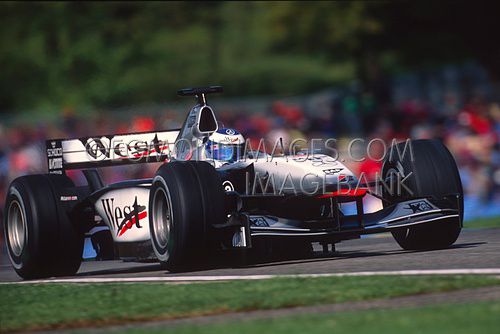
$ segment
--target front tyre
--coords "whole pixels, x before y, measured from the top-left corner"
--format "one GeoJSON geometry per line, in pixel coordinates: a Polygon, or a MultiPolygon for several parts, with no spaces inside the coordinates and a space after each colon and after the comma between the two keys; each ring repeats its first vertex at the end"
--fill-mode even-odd
{"type": "Polygon", "coordinates": [[[161,166],[154,177],[150,191],[149,208],[149,218],[151,238],[154,251],[157,257],[169,271],[180,271],[199,264],[205,256],[211,242],[212,225],[224,223],[224,192],[220,178],[214,168],[206,162],[192,161],[174,161],[161,166]]]}
{"type": "Polygon", "coordinates": [[[83,248],[83,234],[71,222],[67,214],[60,204],[59,200],[62,189],[75,186],[67,176],[57,175],[29,175],[17,178],[13,181],[8,189],[4,213],[4,230],[8,253],[12,264],[18,275],[24,279],[42,278],[46,277],[74,275],[77,271],[81,263],[83,248]]]}
{"type": "Polygon", "coordinates": [[[456,241],[461,231],[463,215],[463,190],[457,166],[451,154],[440,140],[414,140],[410,142],[411,148],[407,147],[405,152],[406,143],[400,143],[395,147],[391,148],[392,155],[387,158],[382,168],[382,178],[388,183],[398,183],[390,180],[396,178],[400,180],[407,177],[405,182],[406,187],[401,187],[399,191],[391,193],[383,192],[384,199],[390,204],[414,198],[435,196],[440,197],[453,194],[457,194],[459,198],[458,208],[460,217],[396,230],[392,232],[394,238],[403,249],[408,250],[440,249],[449,247],[456,241]]]}

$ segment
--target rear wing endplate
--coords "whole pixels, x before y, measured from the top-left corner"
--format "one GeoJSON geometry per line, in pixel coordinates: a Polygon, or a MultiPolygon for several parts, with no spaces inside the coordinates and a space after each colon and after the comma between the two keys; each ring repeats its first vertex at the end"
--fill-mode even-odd
{"type": "Polygon", "coordinates": [[[92,168],[128,164],[155,162],[161,162],[170,159],[174,148],[176,139],[179,133],[179,129],[174,130],[125,134],[90,137],[86,137],[75,139],[55,139],[46,141],[46,148],[48,167],[49,174],[64,174],[64,170],[92,168]]]}

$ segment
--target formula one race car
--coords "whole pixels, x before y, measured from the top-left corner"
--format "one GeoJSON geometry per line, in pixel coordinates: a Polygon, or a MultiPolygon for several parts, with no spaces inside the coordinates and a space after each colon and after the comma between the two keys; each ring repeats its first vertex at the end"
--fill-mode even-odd
{"type": "Polygon", "coordinates": [[[361,182],[344,164],[330,156],[309,151],[294,153],[267,154],[261,150],[253,150],[236,130],[219,128],[213,109],[207,103],[205,95],[223,91],[221,86],[181,89],[180,96],[196,96],[197,103],[188,114],[181,129],[165,131],[56,140],[47,140],[48,174],[22,176],[14,180],[9,187],[5,207],[4,225],[9,257],[17,273],[25,279],[76,274],[81,265],[84,234],[101,221],[108,225],[116,245],[126,245],[133,250],[144,244],[150,244],[157,259],[172,271],[186,270],[213,255],[240,249],[251,251],[263,250],[261,256],[279,248],[287,252],[310,252],[312,242],[320,242],[327,247],[343,240],[357,238],[364,234],[390,231],[401,247],[407,250],[446,248],[455,242],[461,232],[463,212],[463,190],[455,161],[444,145],[438,140],[417,140],[393,145],[385,158],[380,179],[380,194],[371,190],[372,184],[361,182]],[[105,186],[95,167],[162,161],[153,179],[134,179],[105,186]],[[364,213],[363,198],[367,194],[378,196],[383,202],[383,209],[372,213],[364,213]],[[88,184],[77,187],[64,171],[81,168],[88,184]],[[356,204],[357,214],[345,215],[341,207],[348,201],[356,204]]]}

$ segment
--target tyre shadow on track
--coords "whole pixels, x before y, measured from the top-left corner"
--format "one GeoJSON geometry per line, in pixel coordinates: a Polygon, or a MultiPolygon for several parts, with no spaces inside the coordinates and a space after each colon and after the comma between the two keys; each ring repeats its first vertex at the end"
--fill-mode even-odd
{"type": "Polygon", "coordinates": [[[488,243],[486,242],[476,242],[474,243],[465,243],[453,245],[446,249],[430,250],[422,250],[408,251],[404,250],[382,251],[384,252],[376,251],[338,251],[326,254],[320,253],[316,253],[312,256],[307,258],[285,259],[278,259],[247,265],[240,268],[254,268],[285,265],[306,263],[323,262],[335,260],[342,260],[356,258],[364,258],[396,255],[418,253],[425,253],[439,251],[445,251],[454,249],[469,248],[473,248],[488,243]]]}
{"type": "Polygon", "coordinates": [[[275,258],[263,260],[256,263],[238,263],[234,258],[226,261],[222,260],[210,263],[200,264],[196,269],[179,272],[167,272],[159,263],[138,265],[136,266],[125,268],[107,269],[90,271],[79,273],[75,276],[119,275],[122,274],[129,274],[153,272],[161,272],[161,275],[186,274],[210,270],[227,269],[234,269],[257,268],[298,264],[315,263],[325,262],[334,260],[337,261],[356,258],[364,258],[396,255],[418,253],[473,248],[486,244],[486,242],[474,242],[472,243],[463,243],[454,245],[446,249],[436,250],[409,251],[401,250],[385,251],[381,252],[377,251],[339,251],[326,253],[316,252],[307,257],[275,258]]]}
{"type": "Polygon", "coordinates": [[[471,248],[479,246],[485,244],[487,244],[487,242],[475,242],[471,243],[465,243],[453,245],[449,247],[448,248],[448,249],[463,248],[471,248]]]}
{"type": "Polygon", "coordinates": [[[157,263],[141,266],[137,266],[125,268],[121,268],[105,269],[89,271],[78,273],[74,276],[90,276],[105,275],[128,274],[138,273],[145,272],[153,272],[162,270],[161,264],[157,263]]]}

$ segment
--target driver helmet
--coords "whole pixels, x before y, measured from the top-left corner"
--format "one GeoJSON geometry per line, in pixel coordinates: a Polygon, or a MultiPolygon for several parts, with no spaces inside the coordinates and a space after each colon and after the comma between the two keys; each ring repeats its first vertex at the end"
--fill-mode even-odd
{"type": "Polygon", "coordinates": [[[242,157],[244,149],[245,141],[244,137],[236,130],[229,128],[222,128],[213,133],[208,139],[205,145],[206,156],[208,158],[225,162],[234,162],[240,160],[242,157]]]}

